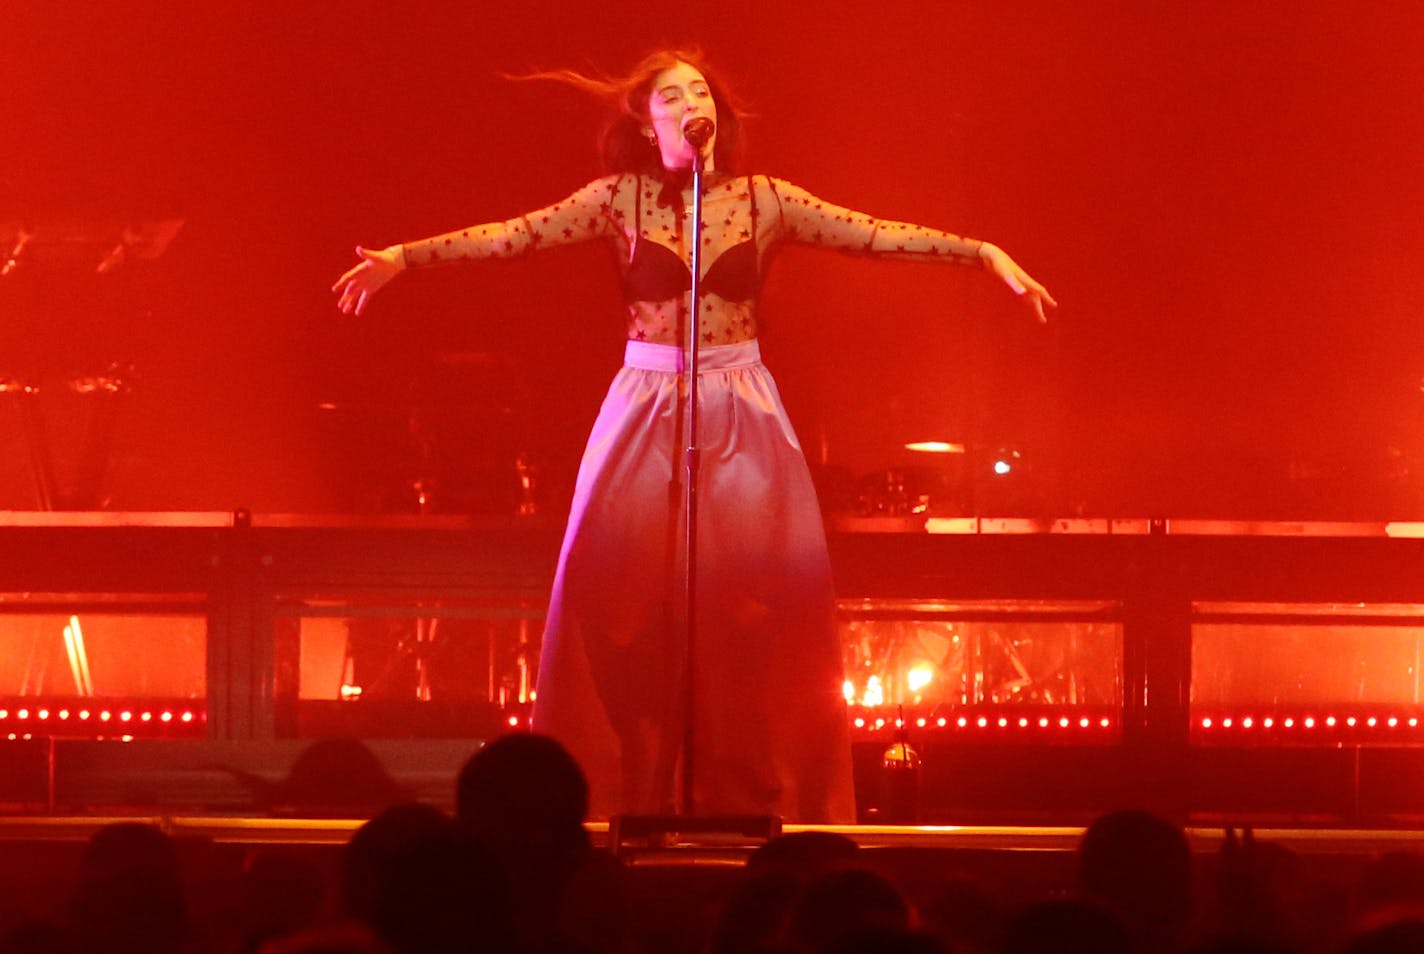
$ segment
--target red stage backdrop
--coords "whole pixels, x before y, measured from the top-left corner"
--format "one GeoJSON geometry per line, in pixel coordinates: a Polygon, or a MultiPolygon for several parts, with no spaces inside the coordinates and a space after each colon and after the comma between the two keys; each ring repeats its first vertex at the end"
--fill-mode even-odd
{"type": "Polygon", "coordinates": [[[1046,331],[979,275],[791,250],[780,257],[764,294],[765,350],[835,507],[856,509],[856,482],[911,463],[899,445],[917,437],[963,442],[970,448],[936,505],[947,511],[1282,517],[1424,517],[1424,214],[1424,13],[1418,5],[1386,2],[958,2],[818,5],[731,1],[688,8],[628,3],[234,3],[13,3],[0,13],[0,252],[26,230],[35,238],[0,285],[0,378],[42,387],[41,395],[0,394],[0,509],[35,507],[22,403],[42,418],[67,506],[284,510],[406,509],[406,481],[436,474],[445,509],[507,509],[511,460],[523,452],[556,510],[605,381],[619,361],[621,321],[605,249],[566,249],[528,261],[404,277],[359,320],[341,318],[327,290],[358,242],[383,245],[550,203],[595,175],[596,110],[576,91],[500,75],[563,66],[620,70],[663,41],[700,44],[752,104],[752,164],[854,208],[985,236],[1008,248],[1063,304],[1046,331]],[[132,222],[184,220],[165,254],[96,276],[90,252],[132,222]],[[71,386],[115,368],[131,389],[114,406],[108,445],[86,437],[103,400],[71,386]],[[1015,486],[979,471],[1000,447],[1021,452],[1015,486]]]}

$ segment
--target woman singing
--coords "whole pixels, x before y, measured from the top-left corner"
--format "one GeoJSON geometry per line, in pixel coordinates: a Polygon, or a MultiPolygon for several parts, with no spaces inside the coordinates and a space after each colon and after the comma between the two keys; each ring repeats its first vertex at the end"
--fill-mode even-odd
{"type": "Polygon", "coordinates": [[[608,97],[618,110],[602,142],[609,173],[543,210],[374,251],[357,248],[362,260],[334,285],[342,312],[360,314],[374,293],[406,269],[525,255],[547,246],[600,239],[616,248],[628,318],[625,361],[607,393],[583,455],[551,596],[541,653],[533,727],[560,740],[583,766],[590,780],[592,813],[665,813],[677,810],[687,710],[692,709],[692,803],[698,813],[776,814],[802,823],[854,821],[850,752],[826,540],[809,472],[773,381],[759,358],[757,300],[771,255],[785,241],[868,255],[980,267],[1005,283],[1042,319],[1053,298],[999,247],[938,230],[883,220],[831,204],[783,180],[736,169],[740,123],[733,101],[696,54],[665,50],[648,57],[625,78],[606,82],[567,72],[548,75],[608,97]],[[683,588],[684,341],[691,316],[691,169],[698,152],[688,126],[705,138],[701,293],[694,312],[699,343],[699,445],[695,644],[688,661],[683,588]]]}

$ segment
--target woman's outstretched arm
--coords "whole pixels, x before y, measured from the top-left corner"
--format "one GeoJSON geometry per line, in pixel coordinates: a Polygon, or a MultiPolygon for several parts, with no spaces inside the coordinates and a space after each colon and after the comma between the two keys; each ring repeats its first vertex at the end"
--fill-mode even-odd
{"type": "Polygon", "coordinates": [[[340,311],[361,315],[373,295],[407,268],[516,257],[528,254],[540,248],[585,241],[614,234],[615,220],[612,203],[622,177],[612,176],[596,180],[567,198],[548,207],[501,222],[484,223],[443,234],[374,250],[358,246],[356,251],[361,260],[341,276],[332,287],[340,311]]]}
{"type": "Polygon", "coordinates": [[[977,265],[995,275],[1031,308],[1040,322],[1046,322],[1045,306],[1052,308],[1058,305],[1048,291],[999,247],[991,243],[924,226],[880,219],[827,202],[783,180],[768,179],[780,216],[780,227],[786,239],[855,253],[886,257],[977,265]]]}

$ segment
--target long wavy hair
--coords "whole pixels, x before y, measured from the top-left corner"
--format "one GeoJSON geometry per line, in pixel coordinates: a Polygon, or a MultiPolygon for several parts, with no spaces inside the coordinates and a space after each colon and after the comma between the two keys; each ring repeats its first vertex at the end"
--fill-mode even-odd
{"type": "Polygon", "coordinates": [[[600,137],[600,152],[607,171],[663,177],[667,174],[657,147],[644,132],[650,123],[648,106],[654,80],[658,75],[682,62],[695,67],[707,81],[717,110],[717,131],[714,152],[715,166],[719,173],[734,173],[740,170],[743,141],[742,125],[746,110],[723,81],[708,66],[700,50],[663,49],[648,54],[627,74],[620,77],[592,76],[570,69],[538,72],[509,77],[517,80],[542,79],[562,82],[595,95],[614,110],[600,137]]]}

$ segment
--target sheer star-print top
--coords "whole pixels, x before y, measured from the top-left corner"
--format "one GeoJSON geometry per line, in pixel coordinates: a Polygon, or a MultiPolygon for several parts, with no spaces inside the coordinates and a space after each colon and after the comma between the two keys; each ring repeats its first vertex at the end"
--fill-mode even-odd
{"type": "MultiPolygon", "coordinates": [[[[680,345],[691,294],[691,188],[666,190],[660,180],[628,173],[599,178],[558,203],[504,222],[482,224],[403,245],[406,264],[411,267],[525,255],[544,247],[601,239],[613,242],[620,266],[630,339],[680,345]]],[[[871,256],[977,265],[980,242],[936,229],[876,218],[826,202],[783,180],[761,175],[730,177],[708,173],[704,185],[699,328],[704,343],[723,345],[756,337],[756,301],[770,256],[782,242],[794,242],[871,256]]]]}

